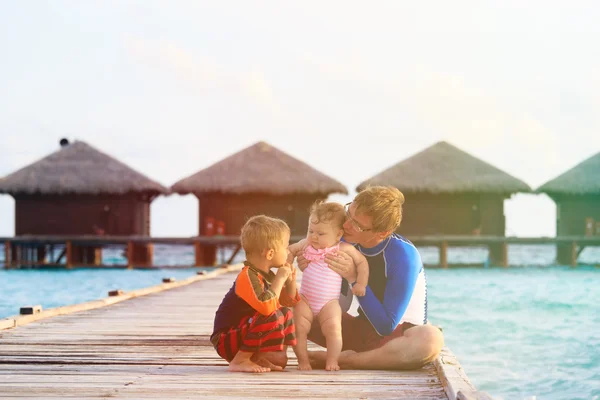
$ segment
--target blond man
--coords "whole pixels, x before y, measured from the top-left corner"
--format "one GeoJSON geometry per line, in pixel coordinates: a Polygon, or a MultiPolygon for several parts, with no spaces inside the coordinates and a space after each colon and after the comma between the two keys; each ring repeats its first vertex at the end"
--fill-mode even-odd
{"type": "MultiPolygon", "coordinates": [[[[339,359],[340,367],[346,369],[417,369],[436,358],[443,345],[443,337],[440,331],[427,322],[427,294],[425,273],[420,256],[415,246],[408,240],[394,233],[401,223],[404,196],[397,188],[374,186],[362,191],[346,207],[347,220],[344,225],[344,240],[353,244],[367,258],[369,265],[369,278],[365,296],[359,298],[359,315],[355,317],[345,313],[342,321],[343,351],[339,359]]],[[[343,277],[352,285],[356,282],[356,270],[352,258],[343,253],[325,257],[329,267],[343,277]]],[[[326,342],[317,323],[313,325],[308,338],[314,342],[324,346],[326,342]]],[[[311,352],[311,363],[315,367],[322,366],[326,356],[325,352],[311,352]]],[[[298,264],[305,264],[305,260],[299,257],[298,264]]]]}

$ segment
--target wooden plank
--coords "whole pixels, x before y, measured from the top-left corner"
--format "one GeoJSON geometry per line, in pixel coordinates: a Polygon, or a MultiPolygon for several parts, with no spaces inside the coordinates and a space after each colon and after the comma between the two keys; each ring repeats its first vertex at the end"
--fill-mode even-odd
{"type": "Polygon", "coordinates": [[[7,323],[0,325],[0,329],[6,329],[12,327],[25,325],[39,320],[57,316],[85,311],[103,307],[133,298],[143,296],[186,285],[199,281],[210,279],[229,272],[241,270],[243,264],[237,264],[222,269],[216,270],[204,275],[198,275],[179,281],[171,283],[165,283],[155,286],[131,291],[121,296],[108,297],[103,299],[72,305],[49,309],[36,314],[23,316],[19,315],[6,318],[9,320],[14,320],[14,324],[7,323]]]}
{"type": "MultiPolygon", "coordinates": [[[[284,373],[244,374],[227,372],[227,362],[218,356],[209,341],[215,312],[224,294],[231,286],[239,267],[222,268],[205,275],[195,275],[188,279],[139,290],[133,298],[130,293],[115,297],[128,299],[113,302],[110,307],[104,306],[87,309],[69,306],[52,318],[0,331],[0,392],[3,398],[91,398],[106,397],[140,399],[167,398],[173,399],[194,398],[308,398],[407,398],[448,399],[434,363],[414,371],[367,371],[345,370],[332,373],[324,370],[298,371],[292,350],[288,348],[289,364],[284,373]]],[[[319,348],[312,343],[310,349],[319,348]]]]}

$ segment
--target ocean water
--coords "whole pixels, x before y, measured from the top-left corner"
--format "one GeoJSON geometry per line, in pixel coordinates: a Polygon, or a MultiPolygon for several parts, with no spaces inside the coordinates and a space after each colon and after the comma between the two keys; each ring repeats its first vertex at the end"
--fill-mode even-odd
{"type": "MultiPolygon", "coordinates": [[[[499,399],[600,399],[600,259],[600,248],[587,248],[580,256],[581,265],[576,268],[551,265],[556,253],[552,246],[510,246],[509,251],[510,262],[520,267],[502,268],[471,268],[427,269],[430,321],[443,327],[446,343],[458,358],[475,387],[499,399]]],[[[58,270],[0,270],[0,318],[15,314],[22,305],[41,304],[45,309],[102,298],[112,289],[130,290],[159,284],[163,277],[185,278],[196,274],[197,268],[134,270],[111,268],[102,270],[88,269],[58,270]]],[[[155,262],[161,265],[184,266],[193,263],[193,249],[188,246],[155,246],[155,262]]],[[[448,249],[450,263],[466,263],[483,262],[487,257],[487,250],[480,248],[448,249]]],[[[123,264],[122,248],[111,248],[104,252],[103,261],[108,264],[123,264]]],[[[438,254],[435,248],[421,248],[424,263],[438,262],[438,254]]]]}

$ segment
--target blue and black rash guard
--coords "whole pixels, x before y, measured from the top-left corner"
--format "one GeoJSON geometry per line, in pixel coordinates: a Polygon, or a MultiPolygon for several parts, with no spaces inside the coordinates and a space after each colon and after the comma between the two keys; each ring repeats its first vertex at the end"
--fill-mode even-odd
{"type": "Polygon", "coordinates": [[[354,246],[367,258],[369,266],[369,278],[365,296],[358,297],[359,305],[359,318],[367,318],[379,335],[384,336],[390,335],[400,323],[408,322],[418,326],[427,323],[427,296],[426,279],[422,261],[417,249],[411,242],[399,235],[394,234],[373,248],[365,248],[359,245],[354,246]]]}

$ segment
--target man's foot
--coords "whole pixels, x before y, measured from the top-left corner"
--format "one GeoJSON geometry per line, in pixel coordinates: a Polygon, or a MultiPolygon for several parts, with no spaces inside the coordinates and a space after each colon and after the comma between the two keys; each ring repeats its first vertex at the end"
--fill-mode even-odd
{"type": "Polygon", "coordinates": [[[326,362],[326,355],[327,355],[325,351],[310,351],[308,352],[310,364],[313,368],[317,369],[321,369],[325,368],[326,362]]]}
{"type": "Polygon", "coordinates": [[[306,361],[307,362],[300,362],[299,360],[298,365],[298,370],[308,371],[312,370],[312,368],[310,362],[306,361]]]}
{"type": "Polygon", "coordinates": [[[271,368],[271,371],[282,371],[286,367],[288,359],[286,352],[280,351],[282,352],[276,352],[256,353],[252,356],[251,360],[256,363],[264,367],[271,368]]]}
{"type": "Polygon", "coordinates": [[[343,365],[345,369],[346,368],[351,367],[347,362],[353,355],[357,354],[357,352],[353,350],[346,350],[341,352],[338,360],[339,364],[343,365]]]}
{"type": "Polygon", "coordinates": [[[229,365],[229,372],[241,372],[256,373],[269,372],[271,368],[264,367],[257,364],[248,359],[240,362],[234,362],[232,361],[229,365]]]}
{"type": "Polygon", "coordinates": [[[282,371],[283,369],[281,366],[273,364],[272,362],[265,358],[261,358],[255,361],[257,365],[270,369],[270,371],[282,371]]]}

